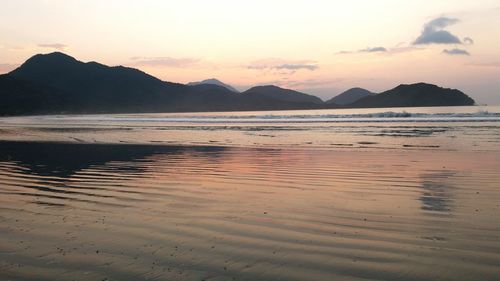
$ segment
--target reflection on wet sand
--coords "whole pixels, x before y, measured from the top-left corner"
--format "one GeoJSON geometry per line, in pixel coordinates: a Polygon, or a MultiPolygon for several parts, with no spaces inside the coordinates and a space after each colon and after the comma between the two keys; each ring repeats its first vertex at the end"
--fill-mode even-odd
{"type": "Polygon", "coordinates": [[[172,146],[134,145],[129,146],[125,145],[115,145],[103,144],[99,145],[73,144],[56,144],[45,142],[35,142],[31,143],[21,142],[0,142],[0,161],[4,162],[11,161],[15,162],[18,166],[26,168],[26,172],[34,175],[43,176],[52,176],[64,178],[68,178],[80,171],[93,167],[105,166],[109,162],[131,162],[131,165],[118,165],[114,168],[116,173],[125,172],[139,172],[143,171],[144,165],[138,165],[133,163],[140,161],[153,162],[147,158],[157,154],[168,155],[176,155],[190,150],[202,153],[206,152],[206,155],[218,155],[210,152],[216,152],[226,149],[222,147],[194,147],[172,146]]]}
{"type": "Polygon", "coordinates": [[[429,151],[337,151],[313,149],[280,149],[123,145],[97,145],[48,143],[0,142],[0,279],[15,280],[385,280],[495,280],[500,277],[499,207],[500,159],[496,153],[429,151]]]}
{"type": "Polygon", "coordinates": [[[422,202],[422,209],[431,211],[440,212],[447,212],[451,211],[450,203],[454,187],[448,184],[447,185],[447,180],[455,175],[455,172],[444,170],[443,171],[433,172],[425,174],[421,176],[422,182],[422,188],[424,191],[420,199],[422,202]]]}

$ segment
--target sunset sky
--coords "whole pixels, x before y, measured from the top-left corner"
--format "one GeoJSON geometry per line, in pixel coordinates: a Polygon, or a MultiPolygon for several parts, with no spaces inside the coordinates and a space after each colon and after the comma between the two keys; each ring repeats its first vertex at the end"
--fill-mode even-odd
{"type": "Polygon", "coordinates": [[[16,67],[34,54],[61,51],[83,61],[96,61],[109,65],[123,65],[138,68],[164,80],[184,83],[215,77],[242,90],[255,85],[273,84],[329,98],[351,87],[358,86],[376,92],[388,89],[402,83],[427,82],[462,90],[481,103],[500,104],[500,1],[481,0],[389,1],[233,1],[134,1],[2,0],[0,4],[0,73],[6,73],[16,67]]]}

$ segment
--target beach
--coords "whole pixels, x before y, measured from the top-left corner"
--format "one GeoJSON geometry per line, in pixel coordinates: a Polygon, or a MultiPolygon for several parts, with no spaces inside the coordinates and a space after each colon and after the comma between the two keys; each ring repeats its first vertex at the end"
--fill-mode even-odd
{"type": "Polygon", "coordinates": [[[500,107],[426,108],[269,112],[44,116],[0,118],[0,280],[11,280],[498,280],[500,276],[500,125],[500,107]]]}

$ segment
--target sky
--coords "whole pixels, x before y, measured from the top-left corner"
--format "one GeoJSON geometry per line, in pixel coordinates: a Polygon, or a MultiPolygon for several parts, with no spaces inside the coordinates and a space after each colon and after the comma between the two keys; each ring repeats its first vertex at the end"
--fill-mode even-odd
{"type": "Polygon", "coordinates": [[[380,92],[402,84],[425,82],[462,90],[480,103],[500,105],[500,0],[440,0],[426,1],[384,0],[374,1],[266,0],[241,1],[229,0],[196,1],[190,0],[174,1],[80,0],[0,0],[0,73],[8,73],[34,54],[61,51],[83,61],[96,61],[109,65],[122,65],[140,69],[163,80],[184,83],[212,78],[216,78],[241,90],[257,85],[272,84],[316,95],[324,99],[330,98],[351,87],[362,87],[375,92],[380,92]]]}

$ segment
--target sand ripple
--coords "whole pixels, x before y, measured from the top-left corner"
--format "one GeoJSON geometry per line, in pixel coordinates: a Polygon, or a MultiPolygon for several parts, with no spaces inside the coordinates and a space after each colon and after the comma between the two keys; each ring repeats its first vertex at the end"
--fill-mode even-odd
{"type": "Polygon", "coordinates": [[[500,157],[499,153],[428,151],[337,151],[314,149],[278,149],[128,145],[102,145],[2,142],[0,148],[0,280],[500,280],[500,188],[500,157]]]}

